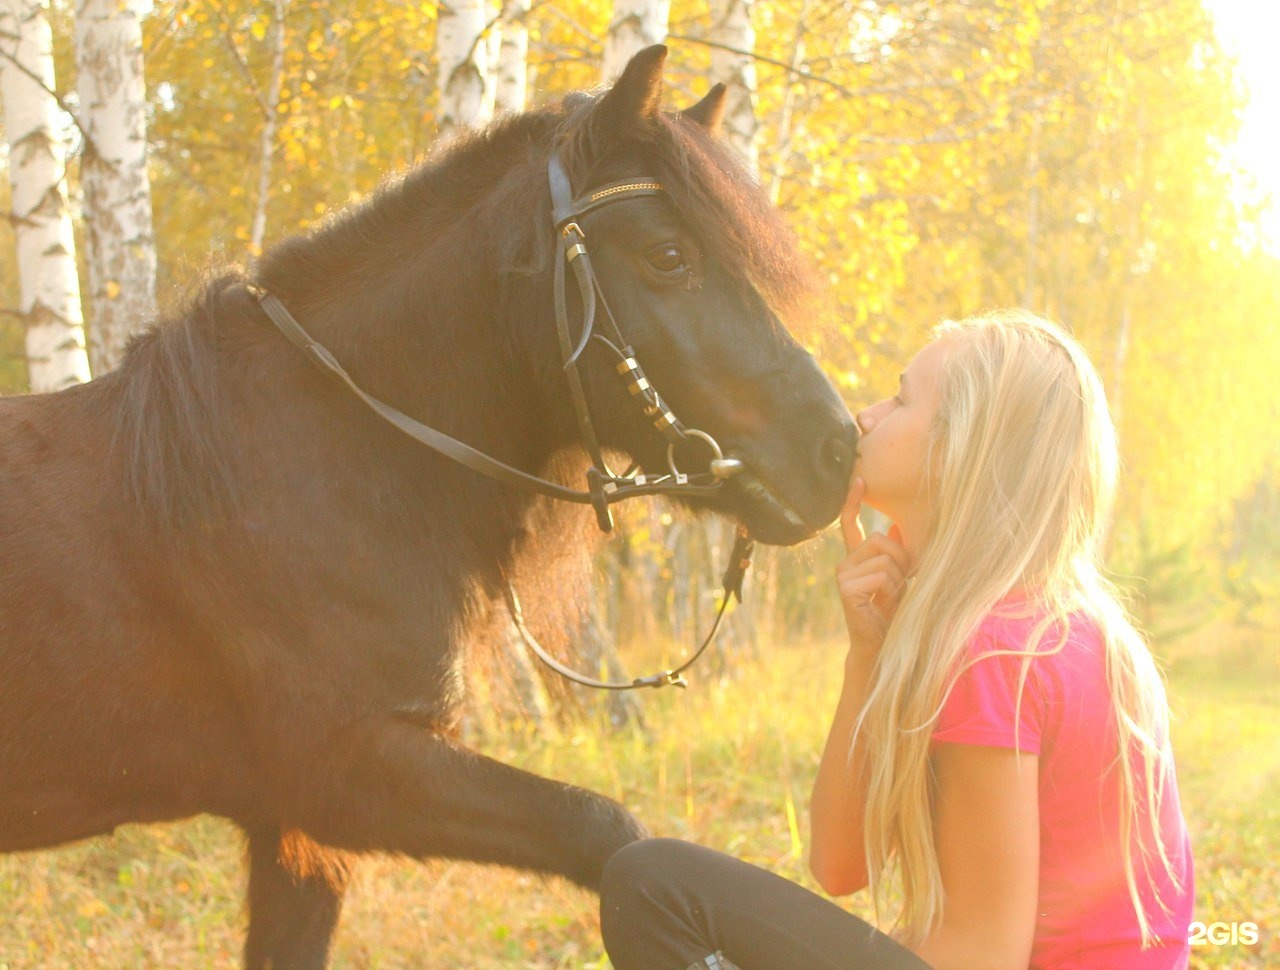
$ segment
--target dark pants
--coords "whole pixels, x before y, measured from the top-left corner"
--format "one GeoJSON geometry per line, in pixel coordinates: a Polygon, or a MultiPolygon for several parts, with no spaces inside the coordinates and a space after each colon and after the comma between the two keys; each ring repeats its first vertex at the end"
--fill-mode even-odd
{"type": "Polygon", "coordinates": [[[631,844],[614,855],[605,868],[601,892],[601,927],[604,943],[615,970],[685,970],[717,951],[742,970],[928,970],[927,965],[892,939],[830,901],[786,879],[732,857],[698,845],[671,839],[650,839],[631,844]]]}

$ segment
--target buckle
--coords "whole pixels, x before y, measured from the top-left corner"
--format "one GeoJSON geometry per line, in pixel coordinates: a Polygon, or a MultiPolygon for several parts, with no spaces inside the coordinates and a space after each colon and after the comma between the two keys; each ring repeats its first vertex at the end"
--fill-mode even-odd
{"type": "Polygon", "coordinates": [[[588,490],[593,508],[596,514],[598,525],[602,532],[607,534],[612,532],[614,522],[609,504],[608,485],[613,483],[607,481],[602,472],[594,466],[587,470],[588,490]]]}

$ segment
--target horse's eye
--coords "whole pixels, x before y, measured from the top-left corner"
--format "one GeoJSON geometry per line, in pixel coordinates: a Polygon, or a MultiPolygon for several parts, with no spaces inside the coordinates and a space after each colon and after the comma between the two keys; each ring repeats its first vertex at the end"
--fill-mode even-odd
{"type": "Polygon", "coordinates": [[[668,276],[674,276],[682,274],[689,268],[681,249],[673,244],[665,244],[654,248],[646,254],[646,262],[658,273],[668,276]]]}

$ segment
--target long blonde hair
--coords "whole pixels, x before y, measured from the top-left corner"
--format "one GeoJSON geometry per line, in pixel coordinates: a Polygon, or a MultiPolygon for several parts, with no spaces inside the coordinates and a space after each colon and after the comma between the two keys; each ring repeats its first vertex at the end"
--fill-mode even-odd
{"type": "Polygon", "coordinates": [[[1095,620],[1105,644],[1107,678],[1117,722],[1122,780],[1120,832],[1128,888],[1146,944],[1153,940],[1139,891],[1153,850],[1167,873],[1174,875],[1160,838],[1158,809],[1169,760],[1168,711],[1162,679],[1147,646],[1101,574],[1100,552],[1110,515],[1118,463],[1116,436],[1099,377],[1079,344],[1059,327],[1027,311],[1004,310],[938,326],[933,337],[953,344],[940,381],[940,405],[931,436],[928,480],[933,517],[929,537],[888,631],[855,732],[855,744],[874,754],[866,760],[865,850],[877,910],[887,903],[892,872],[899,876],[904,902],[897,921],[909,943],[921,940],[942,918],[943,894],[934,838],[928,746],[942,706],[965,663],[965,647],[981,622],[1013,590],[1028,591],[1040,618],[1024,652],[1018,698],[1040,641],[1065,643],[1069,615],[1080,611],[1095,620]],[[1148,814],[1155,828],[1155,847],[1141,846],[1142,872],[1136,867],[1132,847],[1139,815],[1148,814]]]}

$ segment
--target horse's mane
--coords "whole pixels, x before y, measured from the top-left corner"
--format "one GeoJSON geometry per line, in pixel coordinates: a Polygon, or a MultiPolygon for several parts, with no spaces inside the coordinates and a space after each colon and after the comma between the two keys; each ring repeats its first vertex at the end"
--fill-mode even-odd
{"type": "Polygon", "coordinates": [[[454,138],[419,167],[385,181],[366,201],[339,211],[316,232],[283,241],[266,253],[259,273],[264,280],[307,280],[321,288],[327,281],[324,267],[352,259],[352,253],[375,240],[390,240],[402,248],[395,254],[380,249],[378,258],[412,258],[431,234],[454,223],[463,212],[469,216],[468,231],[481,235],[504,272],[530,276],[548,271],[555,249],[551,243],[550,202],[544,162],[554,136],[574,188],[580,192],[593,181],[595,161],[627,152],[646,160],[679,212],[714,260],[743,282],[753,285],[778,312],[799,310],[817,292],[816,278],[799,250],[794,236],[740,158],[697,123],[678,114],[660,113],[652,124],[628,129],[620,145],[617,131],[603,124],[593,110],[602,95],[578,95],[569,97],[563,106],[517,115],[454,138]],[[527,220],[512,219],[513,212],[526,213],[527,220]]]}
{"type": "MultiPolygon", "coordinates": [[[[485,235],[490,255],[506,274],[529,276],[548,272],[552,255],[549,196],[543,163],[553,138],[558,139],[572,183],[580,189],[591,182],[593,160],[628,150],[647,160],[682,216],[713,258],[744,284],[754,285],[777,310],[797,307],[813,290],[813,279],[783,221],[735,155],[694,122],[679,115],[659,115],[654,123],[628,131],[622,146],[591,110],[600,95],[571,97],[564,106],[518,115],[457,138],[418,167],[387,180],[365,200],[341,210],[312,232],[288,238],[268,249],[252,276],[274,291],[325,294],[335,284],[332,269],[359,259],[421,264],[423,251],[465,214],[470,231],[485,235]],[[512,219],[512,212],[529,212],[528,219],[512,219]]],[[[197,521],[237,503],[233,429],[220,374],[244,348],[261,344],[267,327],[242,284],[250,280],[237,270],[212,280],[184,311],[151,328],[131,343],[117,376],[121,389],[113,439],[132,499],[155,520],[172,524],[197,521]]]]}
{"type": "MultiPolygon", "coordinates": [[[[240,503],[234,466],[236,433],[230,422],[222,373],[245,348],[265,341],[269,330],[244,286],[253,280],[241,269],[232,269],[207,281],[181,311],[161,320],[131,340],[112,382],[119,388],[119,406],[114,411],[112,446],[122,467],[127,497],[152,521],[171,526],[203,522],[214,512],[233,509],[240,503]]],[[[515,154],[527,150],[531,133],[555,126],[545,115],[522,115],[466,136],[415,170],[386,179],[369,197],[334,214],[313,232],[290,237],[269,248],[253,276],[302,287],[326,284],[326,268],[365,249],[371,241],[399,240],[409,258],[415,240],[406,240],[405,215],[481,203],[486,189],[511,172],[515,154]]],[[[531,242],[512,232],[509,208],[496,238],[513,266],[519,266],[519,249],[531,242]]]]}
{"type": "Polygon", "coordinates": [[[245,278],[240,272],[230,272],[207,283],[200,295],[180,314],[156,324],[130,341],[118,371],[107,378],[119,391],[119,406],[115,409],[111,443],[121,465],[127,497],[154,522],[173,524],[203,521],[214,509],[234,508],[240,500],[235,486],[233,441],[223,383],[219,379],[220,362],[216,347],[230,320],[244,317],[247,309],[245,278]],[[230,298],[241,296],[238,307],[230,298]]]}
{"type": "Polygon", "coordinates": [[[421,252],[465,216],[467,234],[483,239],[496,264],[515,272],[536,272],[550,255],[550,226],[530,211],[528,220],[513,219],[513,212],[529,211],[532,203],[546,195],[544,168],[530,161],[544,157],[558,114],[550,110],[516,115],[451,138],[408,171],[386,178],[367,198],[334,212],[312,232],[284,239],[265,253],[256,274],[270,289],[290,286],[323,290],[330,282],[330,266],[348,264],[362,251],[369,259],[421,264],[421,252]]]}
{"type": "MultiPolygon", "coordinates": [[[[741,158],[698,123],[678,113],[659,113],[652,124],[628,133],[630,148],[649,163],[679,213],[706,248],[708,255],[741,281],[753,285],[776,311],[793,313],[805,307],[818,291],[817,278],[799,250],[795,237],[741,158]]],[[[578,192],[591,181],[592,161],[618,149],[609,143],[615,133],[602,129],[591,109],[599,96],[579,96],[569,100],[570,112],[559,132],[567,171],[578,192]]]]}

